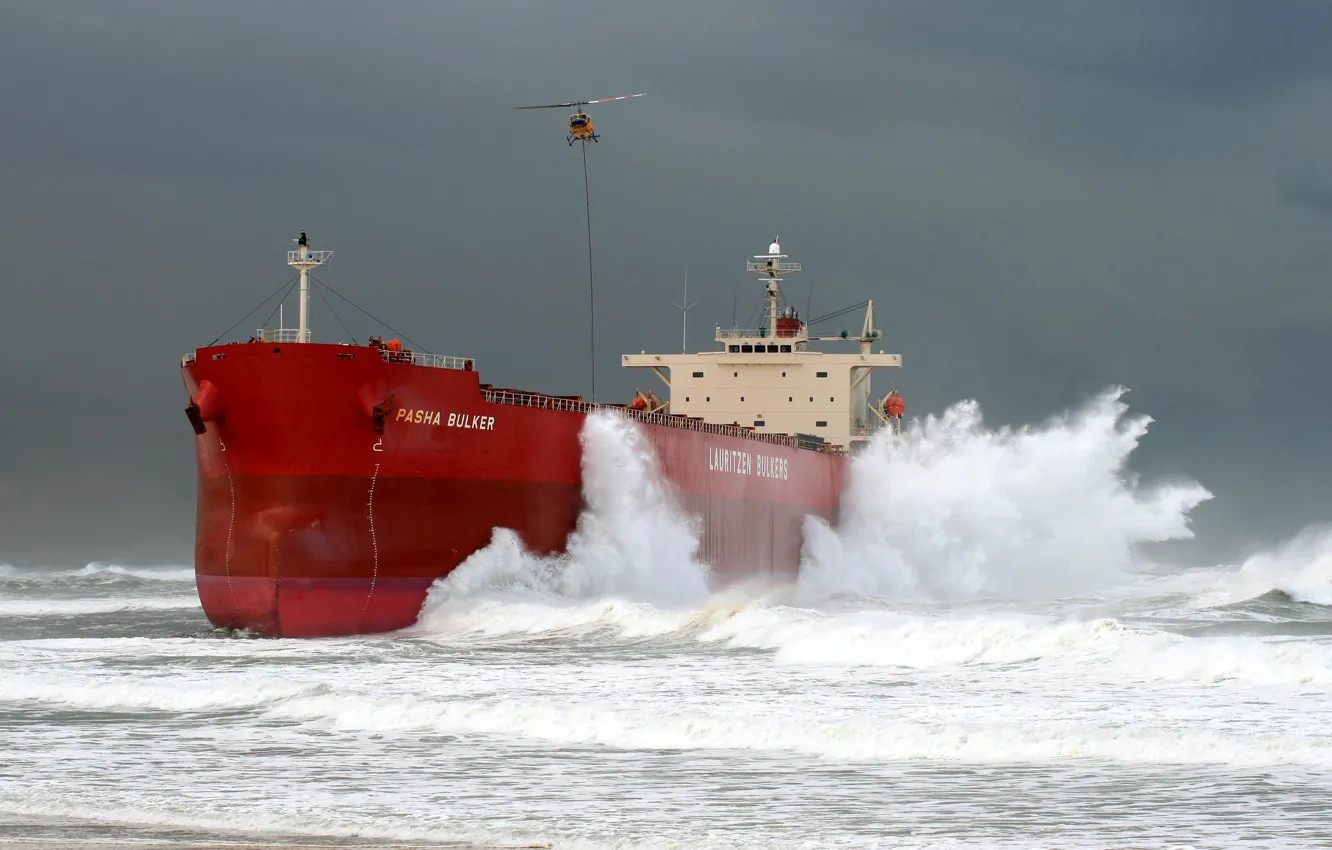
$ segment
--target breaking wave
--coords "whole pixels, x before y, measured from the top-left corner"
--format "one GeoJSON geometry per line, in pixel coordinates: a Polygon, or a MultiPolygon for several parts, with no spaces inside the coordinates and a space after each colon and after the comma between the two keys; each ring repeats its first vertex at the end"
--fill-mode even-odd
{"type": "Polygon", "coordinates": [[[1316,526],[1308,528],[1270,551],[1257,553],[1247,558],[1219,591],[1216,600],[1224,602],[1252,599],[1276,591],[1295,601],[1332,607],[1332,526],[1316,526]]]}
{"type": "Polygon", "coordinates": [[[8,564],[0,564],[0,583],[15,582],[85,584],[90,580],[107,583],[153,583],[157,582],[180,583],[193,583],[196,575],[191,567],[177,566],[127,566],[93,561],[80,569],[60,569],[36,567],[21,568],[8,564]]]}
{"type": "MultiPolygon", "coordinates": [[[[489,545],[471,556],[431,588],[417,627],[427,630],[454,627],[468,609],[454,603],[499,595],[504,601],[619,599],[685,609],[703,606],[709,598],[707,567],[698,559],[699,531],[695,520],[677,507],[661,474],[653,449],[633,421],[606,412],[588,415],[581,436],[585,506],[563,554],[541,558],[527,551],[514,530],[497,528],[489,545]]],[[[555,618],[573,626],[588,619],[575,611],[555,618]]]]}
{"type": "MultiPolygon", "coordinates": [[[[1101,664],[1130,678],[1300,685],[1332,682],[1332,659],[1320,648],[1226,641],[1236,633],[1185,636],[1170,620],[1180,610],[1192,625],[1258,616],[1213,608],[1278,590],[1297,600],[1332,600],[1332,528],[1310,532],[1269,554],[1255,555],[1239,567],[1145,574],[1136,544],[1189,537],[1188,513],[1211,495],[1191,481],[1143,487],[1126,465],[1147,431],[1148,417],[1128,417],[1118,389],[1037,427],[987,429],[974,402],[963,402],[912,427],[897,441],[882,439],[854,459],[839,527],[811,520],[797,588],[750,586],[710,592],[696,525],[673,501],[650,446],[633,422],[607,413],[589,417],[582,435],[586,507],[563,555],[542,558],[529,553],[512,530],[496,529],[491,543],[432,588],[412,633],[476,638],[554,636],[667,641],[697,647],[770,652],[778,664],[925,670],[1057,662],[1101,664]],[[1114,592],[1090,601],[1077,593],[1114,592]]],[[[1322,619],[1320,612],[1297,612],[1274,596],[1261,605],[1269,619],[1322,619]]]]}
{"type": "Polygon", "coordinates": [[[84,615],[139,610],[181,610],[201,607],[197,596],[183,597],[154,597],[140,598],[118,597],[62,599],[40,598],[0,599],[0,616],[19,617],[72,617],[84,615]]]}
{"type": "Polygon", "coordinates": [[[852,463],[839,526],[834,529],[815,517],[807,520],[800,588],[813,600],[841,594],[946,601],[986,598],[1056,598],[1105,588],[1123,580],[1135,565],[1135,544],[1192,537],[1187,514],[1212,494],[1192,482],[1142,487],[1126,466],[1130,455],[1147,431],[1150,417],[1127,417],[1121,388],[1098,395],[1077,413],[1058,415],[1039,427],[986,429],[978,403],[968,400],[913,424],[899,439],[883,433],[852,463]]]}
{"type": "Polygon", "coordinates": [[[243,683],[183,682],[178,679],[148,678],[131,681],[71,681],[36,677],[17,677],[6,683],[0,702],[38,702],[91,710],[125,711],[198,712],[221,711],[251,708],[324,691],[326,687],[296,684],[278,679],[249,681],[243,683]]]}
{"type": "Polygon", "coordinates": [[[1308,746],[1307,738],[1278,732],[1236,738],[1213,730],[1122,728],[1087,718],[1044,717],[1042,724],[998,708],[989,719],[923,715],[886,717],[876,712],[837,712],[812,715],[804,710],[747,706],[742,716],[688,704],[657,704],[649,699],[636,703],[499,698],[483,700],[432,701],[406,698],[386,699],[373,696],[335,697],[325,695],[290,699],[267,709],[268,716],[285,721],[298,721],[341,732],[380,733],[427,731],[443,735],[481,735],[512,739],[535,739],[565,746],[600,746],[618,750],[677,751],[736,750],[794,754],[838,761],[889,762],[919,760],[979,763],[1044,762],[1067,759],[1092,759],[1123,763],[1255,766],[1293,764],[1324,768],[1332,764],[1332,749],[1308,746]]]}

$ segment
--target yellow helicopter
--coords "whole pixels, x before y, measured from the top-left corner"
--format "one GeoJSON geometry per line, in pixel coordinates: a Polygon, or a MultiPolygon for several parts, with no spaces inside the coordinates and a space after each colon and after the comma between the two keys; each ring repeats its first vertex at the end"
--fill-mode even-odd
{"type": "MultiPolygon", "coordinates": [[[[599,136],[595,131],[593,123],[589,115],[581,109],[570,115],[568,122],[568,131],[567,140],[570,146],[576,141],[584,142],[591,141],[595,142],[599,141],[599,136]]],[[[518,109],[564,108],[581,106],[640,97],[647,93],[639,93],[630,95],[612,97],[589,101],[568,102],[554,104],[514,107],[518,109]]]]}

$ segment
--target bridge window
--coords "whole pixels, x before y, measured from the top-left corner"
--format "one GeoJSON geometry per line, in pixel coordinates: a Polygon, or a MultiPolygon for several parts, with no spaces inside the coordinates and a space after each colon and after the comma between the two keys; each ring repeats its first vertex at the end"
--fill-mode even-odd
{"type": "Polygon", "coordinates": [[[825,371],[820,371],[816,373],[816,378],[826,378],[829,374],[825,371]]]}
{"type": "Polygon", "coordinates": [[[823,420],[819,420],[814,424],[818,427],[827,427],[827,421],[823,420]]]}
{"type": "Polygon", "coordinates": [[[692,378],[704,378],[704,373],[700,371],[696,371],[692,373],[692,378]]]}

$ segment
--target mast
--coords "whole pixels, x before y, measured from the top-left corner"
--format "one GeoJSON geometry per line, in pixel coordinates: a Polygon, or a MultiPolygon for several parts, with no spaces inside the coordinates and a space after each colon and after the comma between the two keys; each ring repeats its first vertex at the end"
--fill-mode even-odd
{"type": "Polygon", "coordinates": [[[773,336],[777,335],[780,306],[780,283],[783,278],[779,276],[784,273],[798,272],[802,270],[801,264],[796,262],[785,262],[787,255],[781,253],[779,237],[775,237],[769,248],[769,252],[764,255],[754,255],[754,261],[747,262],[747,270],[767,276],[766,294],[769,304],[769,314],[768,333],[773,336]]]}
{"type": "Polygon", "coordinates": [[[308,237],[305,231],[301,231],[300,236],[297,240],[298,250],[288,252],[288,265],[298,269],[300,275],[299,292],[299,325],[295,342],[311,342],[311,335],[308,320],[309,282],[309,271],[320,266],[334,253],[330,251],[310,251],[308,237]]]}
{"type": "Polygon", "coordinates": [[[684,279],[684,289],[682,302],[677,304],[672,301],[673,305],[682,310],[682,353],[686,352],[687,348],[687,310],[698,304],[698,302],[689,303],[687,297],[687,284],[688,272],[686,267],[684,279]]]}

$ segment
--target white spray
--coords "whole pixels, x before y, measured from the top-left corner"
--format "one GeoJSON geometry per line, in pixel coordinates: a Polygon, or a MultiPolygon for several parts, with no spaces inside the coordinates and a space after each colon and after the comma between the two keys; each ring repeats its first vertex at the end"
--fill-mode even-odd
{"type": "Polygon", "coordinates": [[[807,520],[800,590],[813,599],[842,594],[943,601],[988,597],[1049,598],[1098,589],[1119,580],[1132,565],[1134,544],[1192,537],[1187,525],[1188,512],[1212,495],[1194,482],[1143,488],[1126,469],[1127,458],[1147,431],[1148,416],[1126,418],[1121,388],[1097,396],[1077,414],[1057,416],[1038,428],[986,430],[977,403],[968,400],[915,424],[898,439],[883,434],[853,461],[837,530],[816,519],[807,520]]]}
{"type": "Polygon", "coordinates": [[[1201,599],[1204,603],[1216,605],[1233,603],[1259,596],[1273,590],[1280,591],[1299,601],[1332,606],[1332,526],[1316,525],[1307,528],[1270,550],[1253,554],[1201,599]]]}
{"type": "Polygon", "coordinates": [[[589,414],[581,434],[584,508],[563,555],[541,558],[526,551],[516,533],[508,529],[496,529],[491,544],[471,556],[431,589],[419,624],[429,629],[433,612],[445,614],[446,601],[498,592],[585,600],[611,597],[668,606],[702,606],[708,599],[708,571],[698,559],[699,533],[695,520],[677,507],[661,474],[653,449],[634,422],[610,413],[589,414]]]}

